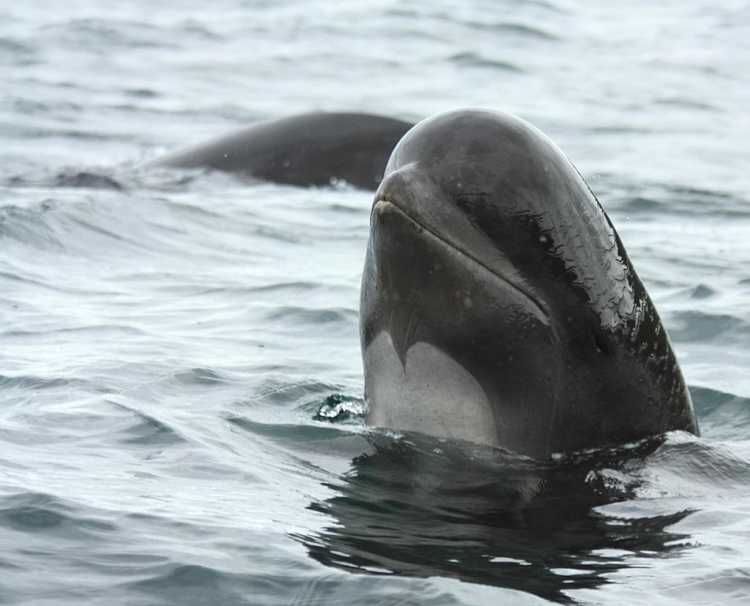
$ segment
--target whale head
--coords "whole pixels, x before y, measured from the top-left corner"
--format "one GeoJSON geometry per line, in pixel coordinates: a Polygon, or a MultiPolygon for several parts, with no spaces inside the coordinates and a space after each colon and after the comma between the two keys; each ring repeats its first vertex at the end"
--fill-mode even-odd
{"type": "Polygon", "coordinates": [[[404,136],[393,150],[374,200],[361,295],[361,337],[370,424],[493,445],[540,458],[557,452],[631,441],[676,428],[698,432],[689,395],[664,328],[607,215],[576,169],[544,134],[519,118],[498,112],[467,110],[446,113],[419,123],[404,136]]]}

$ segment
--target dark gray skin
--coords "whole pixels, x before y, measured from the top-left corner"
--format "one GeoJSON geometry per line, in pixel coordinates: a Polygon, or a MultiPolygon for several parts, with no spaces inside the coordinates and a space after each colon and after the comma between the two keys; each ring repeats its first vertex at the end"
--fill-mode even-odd
{"type": "Polygon", "coordinates": [[[362,282],[360,320],[366,395],[371,425],[466,440],[504,448],[540,459],[555,453],[629,442],[671,430],[699,433],[690,397],[664,327],[612,224],[582,177],[555,145],[538,130],[516,117],[488,111],[455,111],[423,121],[407,133],[393,151],[373,204],[370,236],[362,282]]]}
{"type": "Polygon", "coordinates": [[[273,182],[300,186],[329,185],[335,180],[340,180],[362,189],[375,190],[380,182],[389,156],[396,144],[413,124],[377,115],[354,113],[318,113],[303,114],[253,125],[229,135],[156,160],[155,165],[189,168],[205,167],[233,173],[238,173],[273,182]]]}

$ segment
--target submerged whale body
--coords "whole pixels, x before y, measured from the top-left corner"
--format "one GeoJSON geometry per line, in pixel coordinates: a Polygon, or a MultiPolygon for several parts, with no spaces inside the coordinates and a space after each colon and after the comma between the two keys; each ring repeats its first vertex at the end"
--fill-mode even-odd
{"type": "Polygon", "coordinates": [[[690,397],[664,327],[611,222],[576,169],[548,138],[530,124],[507,114],[485,111],[455,111],[420,122],[402,138],[392,153],[372,207],[370,235],[362,281],[360,323],[369,424],[498,446],[534,457],[637,440],[674,429],[699,433],[690,397]]]}
{"type": "Polygon", "coordinates": [[[386,117],[359,113],[334,113],[314,112],[256,124],[228,135],[158,159],[154,164],[179,168],[209,168],[232,173],[236,173],[274,182],[302,186],[324,186],[336,181],[343,181],[362,189],[375,190],[381,180],[388,157],[396,144],[412,124],[386,117]]]}

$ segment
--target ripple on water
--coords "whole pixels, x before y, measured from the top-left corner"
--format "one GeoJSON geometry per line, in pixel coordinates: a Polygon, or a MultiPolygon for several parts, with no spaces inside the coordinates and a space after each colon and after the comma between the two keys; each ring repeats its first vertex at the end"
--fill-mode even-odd
{"type": "Polygon", "coordinates": [[[120,191],[125,189],[121,183],[112,177],[106,174],[101,174],[88,171],[72,171],[59,173],[55,178],[53,186],[60,187],[76,188],[99,189],[106,189],[120,191]]]}
{"type": "Polygon", "coordinates": [[[26,246],[43,250],[59,250],[64,249],[64,237],[58,231],[56,224],[44,215],[55,208],[55,202],[50,199],[29,208],[10,205],[0,207],[0,238],[10,238],[26,246]]]}
{"type": "Polygon", "coordinates": [[[260,437],[269,438],[294,450],[298,449],[327,451],[332,454],[342,449],[351,450],[346,444],[342,445],[336,442],[348,442],[351,437],[357,444],[354,448],[358,454],[362,451],[362,443],[354,436],[364,425],[365,404],[361,398],[341,393],[340,387],[315,381],[305,380],[294,382],[275,380],[266,380],[256,389],[256,393],[251,399],[244,402],[235,411],[225,416],[226,421],[236,428],[260,437]]]}
{"type": "Polygon", "coordinates": [[[48,494],[34,493],[22,493],[0,497],[0,526],[8,530],[38,533],[46,535],[52,534],[65,539],[78,539],[85,538],[91,535],[115,531],[118,527],[108,520],[80,515],[77,507],[48,494]]]}
{"type": "Polygon", "coordinates": [[[692,288],[689,293],[690,298],[695,299],[701,300],[713,297],[717,294],[717,291],[708,286],[704,284],[699,284],[692,288]]]}
{"type": "Polygon", "coordinates": [[[322,324],[350,324],[354,322],[358,322],[358,311],[353,309],[341,308],[314,309],[308,307],[288,306],[275,307],[274,309],[266,314],[267,319],[279,322],[286,325],[287,323],[309,325],[316,326],[322,324]]]}
{"type": "Polygon", "coordinates": [[[256,389],[254,395],[247,402],[253,405],[264,405],[292,407],[298,407],[313,398],[336,391],[336,386],[312,379],[306,379],[294,381],[272,378],[265,378],[256,389]]]}
{"type": "Polygon", "coordinates": [[[678,342],[709,342],[721,339],[736,338],[747,339],[750,330],[747,324],[740,318],[727,314],[715,314],[694,310],[673,312],[669,332],[671,337],[678,342]]]}
{"type": "Polygon", "coordinates": [[[522,39],[529,39],[535,41],[547,41],[552,42],[561,40],[559,36],[548,31],[538,26],[521,23],[515,23],[502,21],[496,22],[465,20],[461,23],[475,30],[495,32],[505,36],[511,36],[522,39]]]}
{"type": "MultiPolygon", "coordinates": [[[[359,578],[327,573],[312,576],[305,566],[287,561],[275,562],[271,568],[280,568],[285,574],[254,574],[259,559],[257,549],[253,559],[238,560],[244,566],[236,566],[231,570],[219,563],[214,566],[177,562],[161,567],[160,571],[149,578],[130,583],[127,587],[148,597],[149,603],[166,604],[203,604],[214,603],[241,606],[255,604],[271,606],[293,605],[298,606],[354,603],[369,595],[368,602],[374,605],[413,603],[407,599],[404,603],[404,592],[406,585],[398,592],[381,586],[375,579],[359,578]]],[[[414,592],[415,596],[420,595],[428,603],[437,606],[455,602],[447,593],[435,590],[424,592],[414,592]]]]}
{"type": "Polygon", "coordinates": [[[46,171],[41,174],[21,174],[10,176],[7,180],[10,185],[17,188],[43,188],[47,189],[56,188],[63,189],[67,188],[122,191],[126,189],[124,184],[113,176],[114,170],[91,170],[67,169],[50,174],[46,171]]]}
{"type": "Polygon", "coordinates": [[[12,37],[2,36],[0,39],[0,64],[19,66],[29,66],[39,62],[41,60],[39,50],[35,45],[20,40],[12,37]]]}
{"type": "Polygon", "coordinates": [[[5,389],[29,389],[33,390],[48,389],[69,386],[74,384],[78,386],[88,385],[86,381],[73,380],[55,377],[50,378],[24,375],[8,376],[0,375],[0,390],[5,389]]]}
{"type": "Polygon", "coordinates": [[[66,45],[79,46],[97,51],[103,48],[122,48],[126,49],[141,48],[155,48],[176,49],[180,46],[176,39],[165,36],[162,28],[150,23],[124,20],[113,21],[105,19],[89,18],[85,19],[73,19],[68,21],[51,24],[41,28],[41,35],[49,40],[66,45]]]}
{"type": "Polygon", "coordinates": [[[120,403],[108,402],[135,417],[135,423],[130,424],[118,433],[122,436],[120,441],[124,444],[135,446],[163,447],[184,443],[188,440],[180,434],[175,428],[153,416],[120,403]]]}
{"type": "Polygon", "coordinates": [[[228,415],[225,420],[233,426],[258,436],[269,437],[284,443],[295,446],[309,442],[319,442],[333,449],[330,441],[337,438],[348,436],[349,433],[333,427],[310,425],[301,425],[297,423],[273,423],[256,421],[249,418],[235,415],[228,415]]]}
{"type": "Polygon", "coordinates": [[[750,425],[750,398],[745,398],[718,390],[705,387],[691,386],[690,391],[697,415],[700,420],[701,432],[707,438],[717,440],[741,440],[747,438],[747,429],[750,425]]]}
{"type": "Polygon", "coordinates": [[[479,53],[466,51],[450,55],[447,59],[451,62],[462,67],[466,67],[484,69],[491,69],[504,72],[519,73],[523,73],[524,69],[508,61],[491,58],[479,53]]]}
{"type": "Polygon", "coordinates": [[[215,569],[204,566],[186,564],[180,565],[170,564],[162,567],[164,571],[157,574],[153,574],[150,578],[128,584],[129,588],[137,591],[146,593],[172,604],[191,603],[213,603],[224,604],[245,603],[241,589],[233,579],[232,575],[226,575],[215,569]]]}
{"type": "Polygon", "coordinates": [[[683,301],[696,300],[701,301],[715,298],[720,292],[706,284],[701,283],[694,286],[680,289],[663,298],[666,300],[683,301]]]}
{"type": "Polygon", "coordinates": [[[195,368],[185,371],[179,372],[174,376],[179,382],[190,385],[214,385],[226,382],[227,380],[223,374],[208,368],[195,368]]]}
{"type": "Polygon", "coordinates": [[[750,460],[743,459],[740,455],[727,446],[717,443],[711,443],[691,435],[680,432],[671,432],[666,443],[643,460],[634,461],[628,470],[641,480],[636,494],[643,498],[683,498],[711,496],[745,490],[750,483],[750,460]]]}

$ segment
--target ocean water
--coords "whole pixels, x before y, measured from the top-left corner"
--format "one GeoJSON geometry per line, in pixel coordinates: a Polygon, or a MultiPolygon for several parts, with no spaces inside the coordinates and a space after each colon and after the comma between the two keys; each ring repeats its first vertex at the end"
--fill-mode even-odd
{"type": "Polygon", "coordinates": [[[749,604],[750,592],[750,182],[747,145],[750,128],[750,5],[741,1],[627,2],[616,5],[561,0],[339,3],[318,1],[110,2],[39,0],[3,5],[0,23],[0,545],[0,604],[442,605],[457,604],[749,604]],[[639,444],[536,463],[504,453],[418,436],[368,431],[364,426],[357,306],[371,195],[339,183],[327,188],[294,188],[201,171],[147,170],[143,161],[256,121],[315,109],[368,111],[414,120],[451,108],[478,106],[514,112],[546,131],[575,162],[608,211],[662,315],[690,386],[704,435],[670,434],[639,444]]]}

